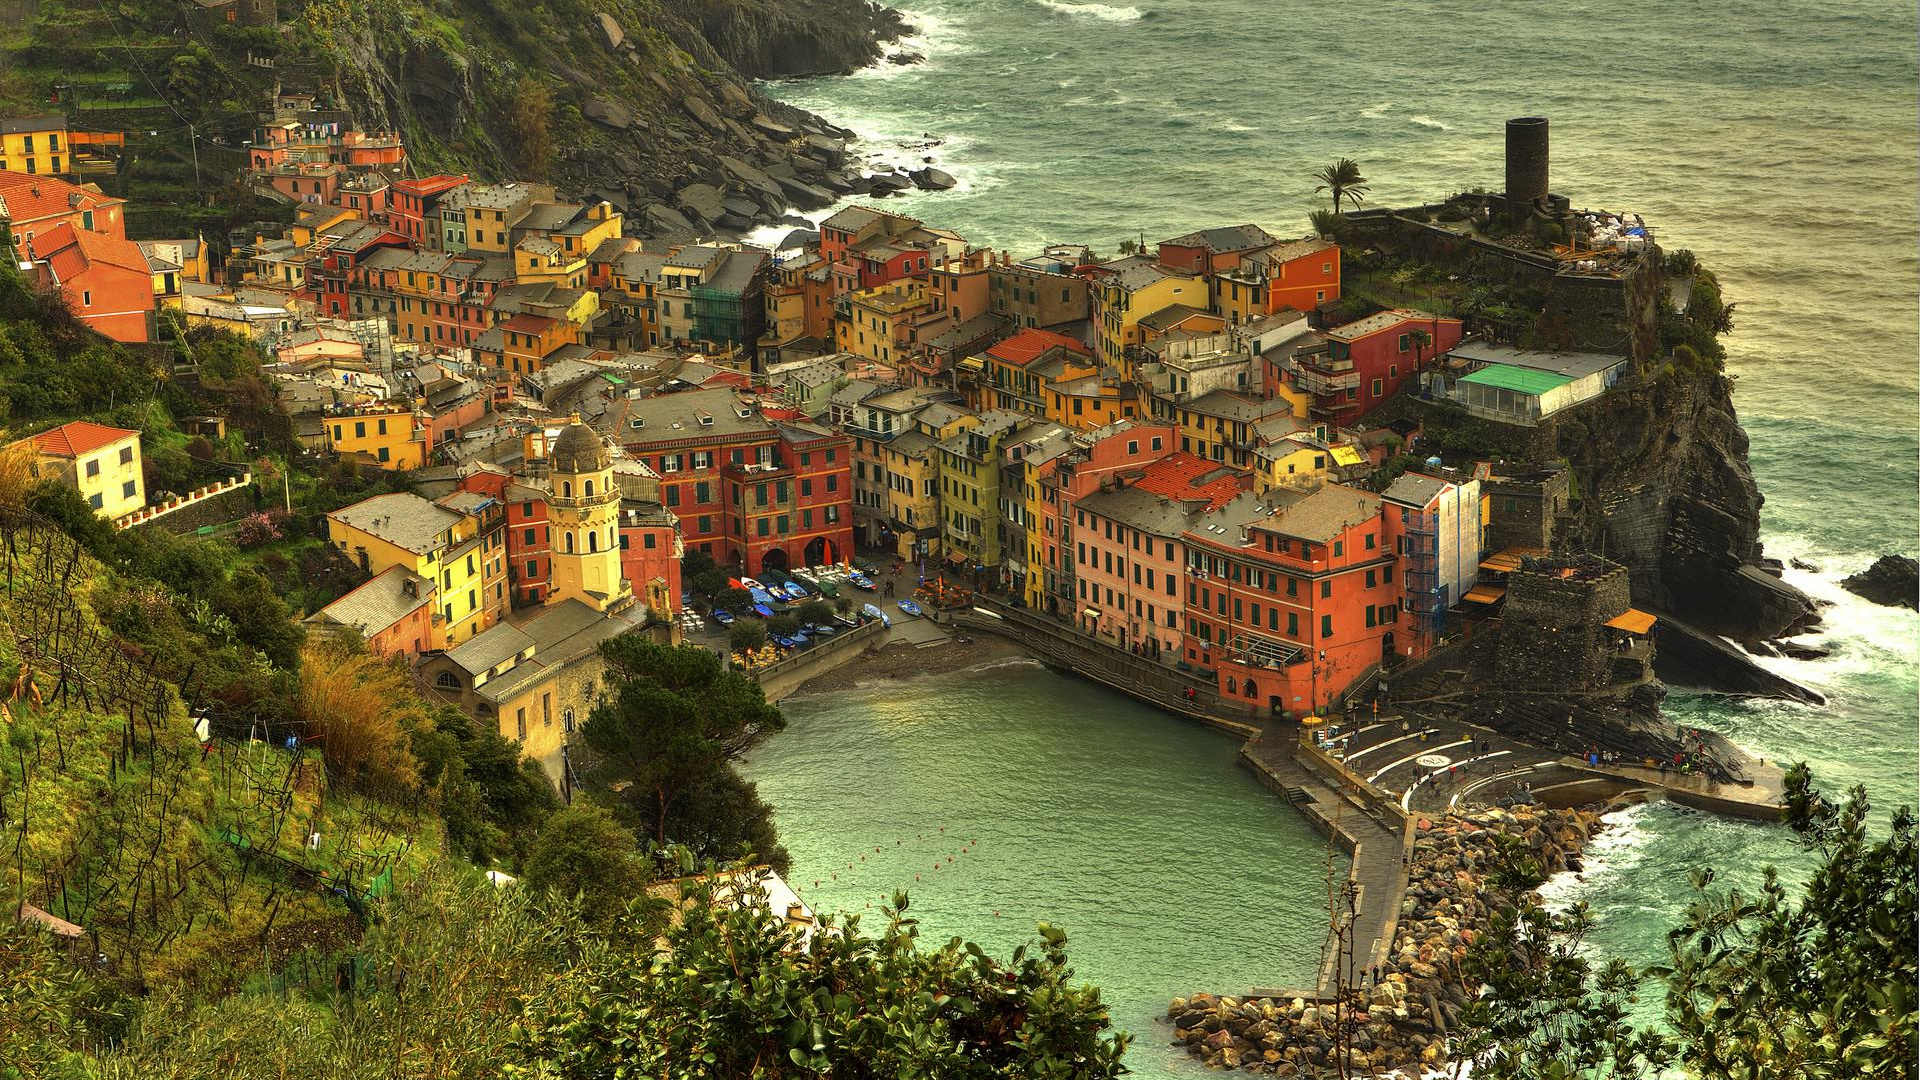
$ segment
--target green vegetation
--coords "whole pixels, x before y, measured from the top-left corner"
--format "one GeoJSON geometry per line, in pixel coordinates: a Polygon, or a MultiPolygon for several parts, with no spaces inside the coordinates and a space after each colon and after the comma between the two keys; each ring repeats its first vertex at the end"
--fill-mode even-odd
{"type": "Polygon", "coordinates": [[[1369,187],[1358,162],[1347,158],[1341,158],[1319,170],[1314,176],[1319,182],[1314,191],[1331,193],[1332,213],[1337,216],[1341,213],[1343,201],[1356,207],[1363,201],[1369,187]]]}
{"type": "Polygon", "coordinates": [[[1641,972],[1616,959],[1596,967],[1580,946],[1593,918],[1582,904],[1565,913],[1549,912],[1524,898],[1542,880],[1538,867],[1517,843],[1507,851],[1497,885],[1509,910],[1469,952],[1467,972],[1487,986],[1487,993],[1465,1009],[1459,1053],[1478,1056],[1476,1078],[1653,1078],[1674,1067],[1707,1080],[1761,1080],[1774,1077],[1911,1077],[1920,1022],[1920,938],[1915,934],[1917,837],[1911,808],[1894,811],[1883,836],[1868,833],[1869,802],[1859,787],[1837,806],[1814,791],[1805,765],[1788,774],[1786,822],[1821,859],[1797,903],[1770,867],[1757,893],[1714,889],[1715,871],[1701,868],[1692,877],[1696,897],[1682,924],[1669,933],[1670,962],[1641,972]],[[1666,1030],[1638,1029],[1626,1019],[1626,1007],[1648,984],[1664,989],[1666,1030]]]}
{"type": "Polygon", "coordinates": [[[784,873],[788,858],[775,839],[770,810],[739,775],[732,764],[761,737],[784,729],[785,721],[754,679],[726,668],[713,651],[697,646],[665,646],[636,635],[625,635],[603,644],[600,651],[608,666],[605,695],[589,716],[582,732],[588,791],[606,792],[628,825],[661,847],[681,843],[700,857],[731,858],[755,852],[784,873]]]}

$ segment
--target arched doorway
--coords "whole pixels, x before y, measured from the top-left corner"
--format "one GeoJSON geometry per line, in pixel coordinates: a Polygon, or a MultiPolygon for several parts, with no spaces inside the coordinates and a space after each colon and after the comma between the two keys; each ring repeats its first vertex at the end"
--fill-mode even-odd
{"type": "Polygon", "coordinates": [[[785,550],[777,547],[768,550],[762,555],[761,570],[766,571],[775,570],[784,572],[788,569],[789,559],[785,550]]]}
{"type": "Polygon", "coordinates": [[[805,565],[814,566],[839,562],[839,553],[836,545],[827,537],[821,536],[809,541],[804,550],[805,565]]]}

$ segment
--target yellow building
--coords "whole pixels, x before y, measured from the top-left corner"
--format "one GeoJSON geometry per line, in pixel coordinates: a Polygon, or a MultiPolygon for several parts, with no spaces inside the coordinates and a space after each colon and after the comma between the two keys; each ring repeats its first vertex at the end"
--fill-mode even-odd
{"type": "Polygon", "coordinates": [[[1178,303],[1205,310],[1209,301],[1207,280],[1193,273],[1166,268],[1149,257],[1135,255],[1099,265],[1102,273],[1093,279],[1093,317],[1099,333],[1100,359],[1121,369],[1124,377],[1131,378],[1131,358],[1126,354],[1129,347],[1143,343],[1140,320],[1178,303]]]}
{"type": "Polygon", "coordinates": [[[904,359],[909,338],[907,331],[913,317],[927,308],[929,303],[926,283],[918,280],[905,280],[851,293],[841,299],[836,321],[836,334],[839,350],[882,363],[896,363],[904,359]]]}
{"type": "Polygon", "coordinates": [[[76,490],[98,514],[113,520],[142,508],[146,502],[138,431],[116,428],[77,420],[22,441],[31,444],[35,458],[30,471],[36,479],[54,478],[76,490]]]}
{"type": "Polygon", "coordinates": [[[1093,430],[1125,419],[1137,417],[1141,411],[1138,399],[1123,388],[1110,371],[1104,373],[1089,374],[1055,383],[1048,393],[1046,419],[1080,430],[1093,430]]]}
{"type": "Polygon", "coordinates": [[[115,169],[115,157],[124,146],[125,134],[121,132],[78,131],[71,129],[65,116],[56,115],[0,120],[0,170],[36,175],[59,176],[94,173],[112,173],[115,169]]]}
{"type": "Polygon", "coordinates": [[[978,424],[977,415],[940,402],[919,411],[911,429],[879,445],[880,455],[888,479],[887,512],[894,525],[898,554],[907,559],[936,555],[941,551],[941,470],[938,443],[978,424]]]}
{"type": "Polygon", "coordinates": [[[547,600],[548,604],[576,601],[602,612],[628,605],[634,596],[622,571],[619,538],[620,491],[615,482],[610,452],[598,433],[576,420],[559,433],[548,455],[551,493],[547,500],[551,538],[552,585],[547,600]]]}
{"type": "Polygon", "coordinates": [[[424,467],[431,450],[430,429],[409,405],[387,400],[340,406],[327,410],[323,425],[327,448],[338,454],[363,453],[385,469],[403,471],[424,467]]]}
{"type": "Polygon", "coordinates": [[[508,182],[491,185],[470,184],[463,192],[459,205],[465,216],[466,251],[506,255],[513,250],[515,228],[535,203],[552,200],[555,190],[550,186],[520,182],[508,182]]]}
{"type": "Polygon", "coordinates": [[[1243,469],[1253,469],[1254,427],[1263,420],[1293,415],[1290,403],[1283,399],[1263,401],[1249,395],[1227,390],[1216,390],[1189,401],[1177,401],[1161,396],[1154,397],[1152,402],[1154,417],[1178,423],[1182,449],[1201,457],[1243,469]]]}
{"type": "Polygon", "coordinates": [[[506,608],[504,510],[496,500],[459,490],[436,503],[406,492],[376,496],[329,514],[329,540],[370,573],[377,574],[397,565],[437,584],[440,609],[434,614],[433,648],[450,647],[466,641],[497,622],[506,608]]]}

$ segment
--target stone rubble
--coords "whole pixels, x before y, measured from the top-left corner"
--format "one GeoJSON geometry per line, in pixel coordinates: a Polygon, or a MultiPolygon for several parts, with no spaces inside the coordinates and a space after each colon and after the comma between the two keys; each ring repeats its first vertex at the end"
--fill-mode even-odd
{"type": "MultiPolygon", "coordinates": [[[[1388,968],[1379,983],[1363,986],[1364,1008],[1355,1014],[1349,1074],[1417,1076],[1448,1062],[1446,1032],[1478,989],[1462,973],[1460,963],[1493,914],[1482,892],[1481,876],[1497,835],[1520,836],[1548,874],[1580,869],[1583,846],[1601,827],[1596,811],[1518,807],[1418,820],[1412,867],[1388,968]]],[[[1333,1005],[1306,999],[1242,998],[1202,993],[1172,1000],[1166,1018],[1173,1024],[1173,1043],[1214,1069],[1238,1069],[1261,1075],[1312,1078],[1337,1076],[1333,1005]]]]}

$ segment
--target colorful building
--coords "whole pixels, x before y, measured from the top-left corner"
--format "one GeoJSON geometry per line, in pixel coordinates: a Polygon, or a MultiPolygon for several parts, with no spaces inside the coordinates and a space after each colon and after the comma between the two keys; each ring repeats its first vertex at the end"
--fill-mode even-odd
{"type": "Polygon", "coordinates": [[[76,420],[23,440],[31,445],[34,455],[30,474],[37,479],[55,479],[76,491],[100,515],[114,520],[142,508],[146,502],[139,432],[76,420]]]}
{"type": "Polygon", "coordinates": [[[1085,632],[1124,649],[1137,645],[1155,657],[1180,657],[1185,600],[1182,593],[1189,530],[1212,513],[1234,501],[1245,489],[1246,475],[1186,453],[1173,452],[1120,484],[1085,495],[1072,508],[1072,544],[1074,623],[1085,632]]]}
{"type": "Polygon", "coordinates": [[[436,583],[438,608],[434,618],[434,649],[462,643],[498,622],[506,609],[504,509],[497,498],[473,492],[457,491],[436,503],[407,492],[375,496],[328,515],[330,542],[375,575],[397,565],[436,583]]]}
{"type": "Polygon", "coordinates": [[[27,244],[37,274],[49,285],[59,290],[75,318],[92,330],[122,343],[152,342],[157,334],[157,299],[153,269],[139,245],[118,236],[78,229],[66,221],[41,232],[27,244]]]}
{"type": "MultiPolygon", "coordinates": [[[[467,186],[471,181],[466,175],[436,174],[431,176],[396,180],[389,189],[388,224],[407,237],[417,249],[444,249],[440,212],[442,203],[450,194],[467,186]]],[[[463,215],[460,233],[460,247],[463,251],[465,220],[463,215]]]]}
{"type": "Polygon", "coordinates": [[[384,469],[406,471],[424,467],[433,452],[433,431],[409,403],[387,401],[335,405],[325,410],[323,423],[327,449],[336,454],[363,455],[384,469]]]}
{"type": "MultiPolygon", "coordinates": [[[[1089,348],[1078,340],[1049,330],[1024,329],[988,347],[981,357],[984,386],[981,403],[985,409],[1023,412],[1033,416],[1050,416],[1059,409],[1061,399],[1055,391],[1055,384],[1096,374],[1100,366],[1089,348]]],[[[1098,424],[1077,424],[1073,426],[1094,427],[1098,424]]]]}
{"type": "Polygon", "coordinates": [[[112,174],[117,168],[117,161],[124,149],[126,133],[72,129],[65,115],[53,115],[0,120],[0,172],[11,171],[48,177],[75,174],[112,174]]]}
{"type": "Polygon", "coordinates": [[[416,657],[435,648],[435,583],[395,564],[307,618],[306,624],[319,630],[342,629],[357,633],[375,655],[416,657]]]}
{"type": "Polygon", "coordinates": [[[1391,309],[1312,336],[1294,347],[1282,373],[1288,387],[1311,398],[1308,414],[1347,427],[1391,397],[1428,362],[1457,345],[1464,334],[1461,320],[1405,309],[1391,309]]]}
{"type": "Polygon", "coordinates": [[[1249,715],[1302,716],[1319,712],[1380,666],[1395,650],[1401,595],[1378,495],[1332,484],[1311,493],[1272,492],[1265,496],[1245,495],[1185,531],[1185,661],[1213,680],[1223,699],[1244,702],[1249,715]]]}
{"type": "Polygon", "coordinates": [[[1208,281],[1195,271],[1171,269],[1144,255],[1134,255],[1101,264],[1092,270],[1092,311],[1102,362],[1117,367],[1125,378],[1131,378],[1132,348],[1141,343],[1140,319],[1173,305],[1205,306],[1208,298],[1208,281]]]}

